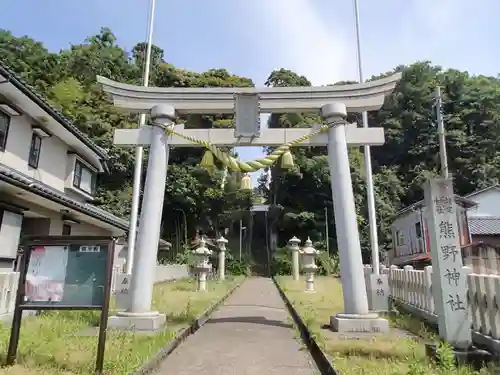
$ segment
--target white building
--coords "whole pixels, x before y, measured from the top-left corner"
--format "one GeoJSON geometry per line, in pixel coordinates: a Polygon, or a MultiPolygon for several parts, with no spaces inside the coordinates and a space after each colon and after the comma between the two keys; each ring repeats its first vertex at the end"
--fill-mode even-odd
{"type": "MultiPolygon", "coordinates": [[[[107,158],[106,152],[95,144],[60,113],[53,108],[0,62],[0,270],[12,270],[21,237],[25,235],[95,235],[124,237],[128,231],[128,222],[92,204],[95,195],[97,174],[104,172],[107,158]]],[[[170,245],[162,240],[162,245],[170,245]]]]}
{"type": "MultiPolygon", "coordinates": [[[[464,263],[474,268],[477,272],[497,274],[500,269],[500,185],[495,185],[472,193],[463,198],[456,196],[456,201],[458,210],[457,216],[464,263]]],[[[389,254],[390,264],[401,265],[411,264],[416,266],[425,264],[431,261],[427,226],[424,219],[425,206],[423,200],[398,212],[392,224],[393,247],[389,254]]]]}
{"type": "MultiPolygon", "coordinates": [[[[388,255],[390,264],[399,265],[416,265],[430,261],[430,245],[428,233],[428,226],[425,217],[426,208],[424,201],[420,201],[400,211],[395,215],[391,226],[393,246],[388,255]]],[[[466,198],[455,196],[455,200],[457,207],[457,218],[459,229],[460,244],[463,246],[470,244],[471,240],[467,215],[467,211],[476,206],[475,202],[466,198]]]]}
{"type": "Polygon", "coordinates": [[[469,222],[471,234],[474,242],[483,242],[491,245],[500,246],[500,185],[496,185],[477,191],[467,196],[468,199],[471,199],[478,204],[468,212],[469,222]]]}

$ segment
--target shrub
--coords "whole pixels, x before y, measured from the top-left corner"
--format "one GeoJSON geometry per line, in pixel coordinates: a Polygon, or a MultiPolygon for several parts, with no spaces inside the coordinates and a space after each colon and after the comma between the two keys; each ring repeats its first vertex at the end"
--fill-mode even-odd
{"type": "Polygon", "coordinates": [[[321,252],[317,258],[317,262],[318,268],[317,274],[322,276],[337,275],[339,274],[339,268],[340,264],[339,261],[338,254],[334,254],[330,256],[325,252],[321,252]]]}
{"type": "Polygon", "coordinates": [[[282,248],[278,248],[273,254],[271,262],[271,275],[291,275],[292,271],[292,267],[291,256],[289,252],[288,248],[284,247],[282,248]]]}
{"type": "Polygon", "coordinates": [[[234,275],[243,275],[247,276],[251,275],[251,264],[243,260],[241,261],[237,260],[233,260],[226,263],[226,270],[229,274],[234,275]]]}

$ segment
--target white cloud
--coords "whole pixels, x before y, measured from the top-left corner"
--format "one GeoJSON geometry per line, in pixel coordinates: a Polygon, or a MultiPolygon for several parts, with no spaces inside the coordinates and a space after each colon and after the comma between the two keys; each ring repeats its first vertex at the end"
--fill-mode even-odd
{"type": "Polygon", "coordinates": [[[430,50],[431,54],[438,53],[438,49],[446,44],[457,40],[465,33],[471,32],[468,26],[472,26],[475,22],[470,15],[475,14],[474,10],[478,4],[468,0],[414,0],[408,9],[406,27],[409,32],[407,35],[417,44],[417,50],[419,45],[430,50]]]}
{"type": "Polygon", "coordinates": [[[328,17],[330,24],[325,23],[325,20],[314,6],[314,2],[310,0],[255,0],[244,6],[250,8],[251,12],[258,14],[261,24],[268,32],[265,39],[259,38],[258,44],[273,44],[273,56],[262,57],[274,61],[276,69],[283,67],[305,76],[315,85],[329,84],[342,79],[352,74],[353,51],[346,38],[344,30],[335,27],[335,17],[328,17]]]}

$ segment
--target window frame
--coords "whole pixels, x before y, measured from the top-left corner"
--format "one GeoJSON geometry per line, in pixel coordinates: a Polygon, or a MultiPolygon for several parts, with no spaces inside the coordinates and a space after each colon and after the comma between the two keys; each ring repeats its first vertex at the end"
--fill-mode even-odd
{"type": "Polygon", "coordinates": [[[419,221],[415,223],[415,228],[416,238],[418,239],[422,239],[423,237],[422,223],[419,221]]]}
{"type": "Polygon", "coordinates": [[[38,169],[40,156],[42,147],[42,143],[43,139],[39,135],[34,132],[32,134],[28,158],[28,166],[34,169],[38,169]],[[36,160],[32,160],[32,157],[35,143],[38,139],[39,143],[39,146],[36,157],[36,160]]]}
{"type": "Polygon", "coordinates": [[[72,228],[70,224],[63,223],[62,228],[62,235],[65,236],[70,236],[72,231],[72,228]],[[68,233],[64,233],[68,230],[69,228],[69,232],[68,233]]]}
{"type": "Polygon", "coordinates": [[[405,236],[403,231],[399,230],[397,230],[396,233],[396,246],[398,247],[405,246],[405,236]]]}
{"type": "Polygon", "coordinates": [[[5,135],[3,140],[4,141],[0,142],[0,150],[1,152],[5,151],[7,143],[8,136],[10,127],[11,120],[11,116],[2,111],[0,111],[0,124],[2,119],[5,119],[6,123],[5,135]]]}
{"type": "Polygon", "coordinates": [[[73,171],[73,179],[72,183],[73,187],[85,193],[93,196],[96,190],[96,186],[97,172],[91,168],[84,162],[79,159],[80,158],[75,158],[74,166],[73,171]],[[82,176],[84,169],[88,170],[91,175],[91,185],[90,192],[86,190],[81,188],[82,176]],[[79,173],[76,172],[79,171],[79,173]]]}

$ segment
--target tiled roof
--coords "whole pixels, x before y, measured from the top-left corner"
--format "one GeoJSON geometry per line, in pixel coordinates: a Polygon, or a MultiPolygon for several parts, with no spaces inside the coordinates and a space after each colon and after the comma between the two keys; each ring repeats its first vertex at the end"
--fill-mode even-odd
{"type": "MultiPolygon", "coordinates": [[[[395,219],[401,215],[407,212],[414,210],[420,209],[420,208],[425,206],[425,200],[421,200],[417,202],[400,210],[394,214],[393,219],[395,219]]],[[[454,194],[456,203],[461,203],[466,209],[472,207],[477,206],[477,203],[470,199],[462,197],[456,194],[455,195],[454,194]]]]}
{"type": "Polygon", "coordinates": [[[500,185],[498,184],[477,190],[473,192],[466,196],[466,198],[470,198],[473,199],[473,197],[482,193],[493,189],[500,190],[500,185]]]}
{"type": "Polygon", "coordinates": [[[468,218],[470,230],[471,235],[500,235],[500,217],[486,216],[471,216],[468,218]]]}
{"type": "Polygon", "coordinates": [[[90,204],[77,201],[43,183],[33,179],[2,164],[0,164],[0,180],[7,182],[60,204],[114,226],[127,232],[129,224],[128,220],[120,218],[100,208],[90,204]]]}
{"type": "Polygon", "coordinates": [[[40,95],[17,75],[13,72],[0,60],[0,74],[4,75],[8,80],[12,84],[25,95],[29,97],[34,102],[51,116],[59,123],[99,156],[103,159],[107,159],[108,156],[105,150],[93,142],[86,134],[81,131],[68,119],[65,116],[50,105],[45,98],[40,95]]]}

